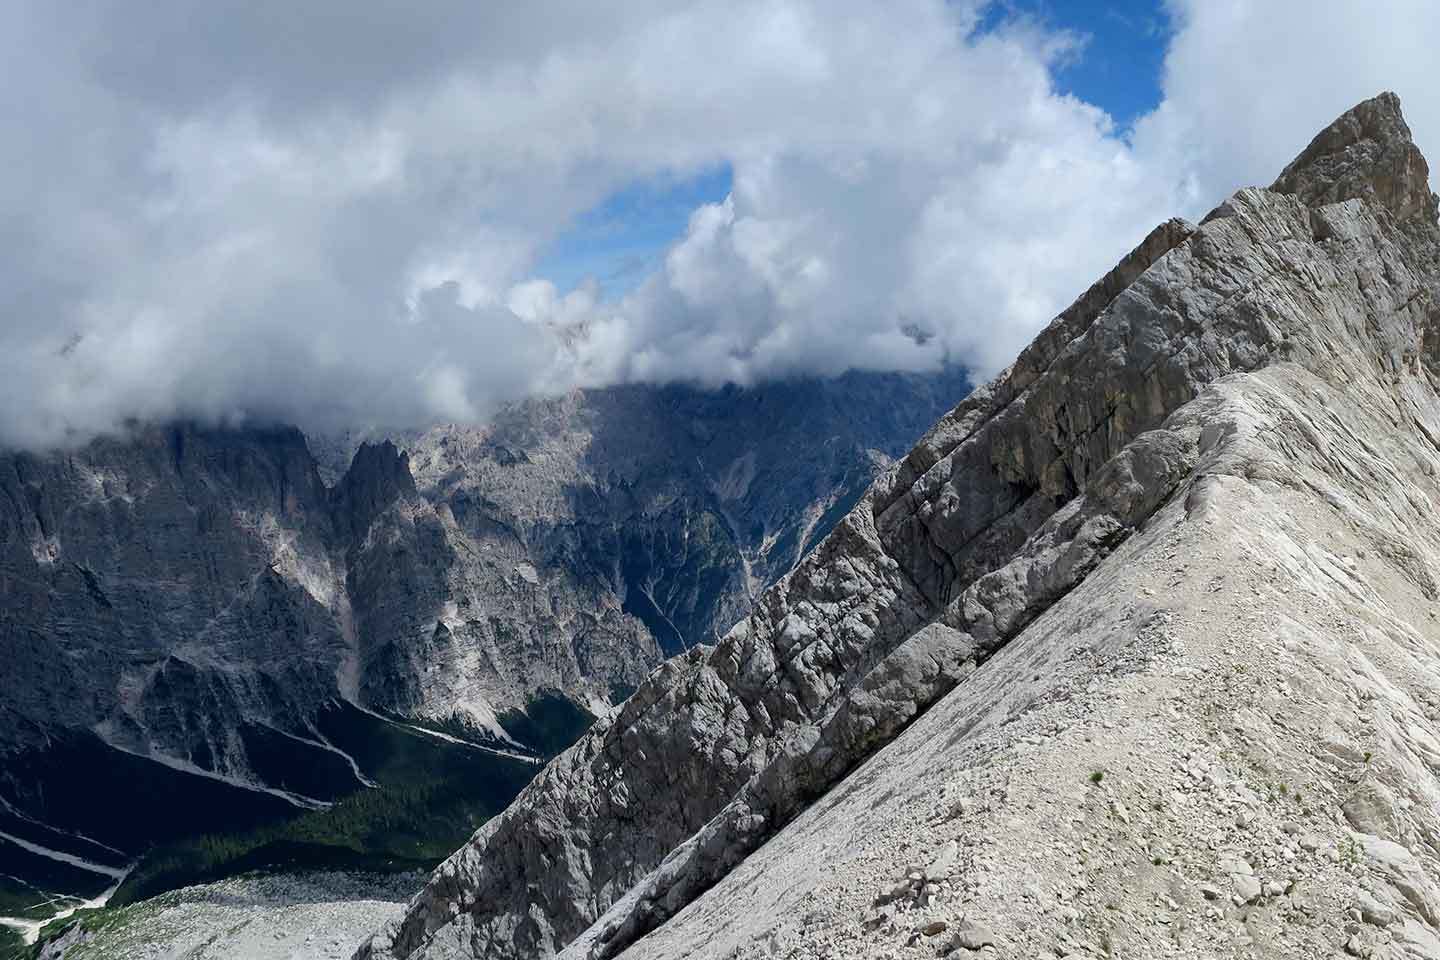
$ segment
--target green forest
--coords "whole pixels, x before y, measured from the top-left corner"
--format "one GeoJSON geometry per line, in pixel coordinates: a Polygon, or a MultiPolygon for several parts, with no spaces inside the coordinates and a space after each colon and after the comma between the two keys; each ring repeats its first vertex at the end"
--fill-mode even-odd
{"type": "MultiPolygon", "coordinates": [[[[361,712],[348,705],[338,705],[317,717],[317,726],[327,740],[350,755],[380,787],[355,791],[327,808],[257,827],[233,832],[210,832],[158,846],[143,859],[114,897],[116,906],[134,902],[181,886],[210,881],[252,870],[326,868],[400,870],[432,867],[455,850],[490,817],[502,810],[538,771],[539,765],[448,741],[361,712]]],[[[589,715],[582,715],[563,733],[572,743],[589,723],[589,715]]],[[[553,748],[557,732],[543,719],[534,729],[553,748]]],[[[556,710],[543,707],[532,712],[548,718],[556,710]]]]}
{"type": "MultiPolygon", "coordinates": [[[[177,888],[259,870],[354,869],[396,871],[431,868],[463,844],[480,825],[505,808],[541,768],[539,763],[503,756],[469,743],[457,743],[338,702],[315,717],[316,730],[330,743],[350,756],[378,787],[355,789],[324,809],[305,812],[230,831],[211,831],[170,839],[151,848],[113,896],[107,909],[81,912],[73,922],[103,924],[106,912],[177,888]]],[[[562,696],[546,696],[502,717],[506,731],[546,759],[577,740],[594,719],[562,696]]],[[[13,931],[0,927],[0,960],[34,955],[13,931]]],[[[41,940],[57,936],[72,924],[66,922],[46,927],[41,940]]],[[[273,765],[285,761],[279,752],[266,760],[273,765]]],[[[315,777],[297,767],[293,775],[315,777]]],[[[284,783],[286,770],[273,773],[284,783]]],[[[10,892],[23,900],[25,890],[10,892]]]]}

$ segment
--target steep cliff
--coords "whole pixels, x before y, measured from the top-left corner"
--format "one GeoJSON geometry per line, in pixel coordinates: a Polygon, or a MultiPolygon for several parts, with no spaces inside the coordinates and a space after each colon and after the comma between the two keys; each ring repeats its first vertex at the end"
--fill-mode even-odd
{"type": "MultiPolygon", "coordinates": [[[[484,428],[445,427],[403,438],[421,497],[431,505],[456,554],[446,567],[445,614],[433,634],[366,649],[365,697],[400,710],[439,717],[455,703],[513,708],[521,691],[588,688],[591,702],[626,696],[663,657],[717,639],[848,510],[870,484],[967,386],[953,369],[937,376],[850,374],[834,380],[782,383],[751,390],[632,386],[533,400],[504,412],[484,428]]],[[[372,573],[395,582],[367,584],[359,593],[390,605],[422,576],[385,562],[372,573]]]]}
{"type": "Polygon", "coordinates": [[[438,870],[406,914],[359,952],[365,958],[616,956],[888,955],[908,947],[951,953],[1014,948],[1016,955],[1222,956],[1440,955],[1437,672],[1435,499],[1440,496],[1440,236],[1427,168],[1390,93],[1355,107],[1320,134],[1270,189],[1242,189],[1197,225],[1167,222],[1039,335],[1008,371],[955,407],[719,645],[668,662],[438,870]]]}
{"type": "MultiPolygon", "coordinates": [[[[49,893],[93,894],[113,881],[112,872],[155,844],[207,831],[241,831],[320,808],[389,776],[409,790],[420,775],[438,803],[451,803],[415,764],[431,754],[414,735],[453,755],[452,734],[493,751],[453,760],[486,797],[468,797],[445,820],[461,825],[450,846],[512,796],[541,758],[571,743],[586,721],[632,691],[665,656],[722,633],[860,494],[966,386],[957,370],[926,376],[853,374],[835,381],[710,392],[681,387],[622,387],[521,404],[482,428],[450,428],[359,445],[328,486],[304,436],[292,429],[145,426],[65,452],[0,454],[0,776],[0,831],[50,853],[37,853],[0,838],[7,864],[49,893]],[[852,419],[844,399],[868,396],[869,415],[852,419]],[[98,870],[76,870],[48,854],[79,855],[98,870]],[[470,769],[481,755],[494,760],[494,770],[470,769]]],[[[6,911],[9,880],[0,880],[0,915],[6,911]]]]}

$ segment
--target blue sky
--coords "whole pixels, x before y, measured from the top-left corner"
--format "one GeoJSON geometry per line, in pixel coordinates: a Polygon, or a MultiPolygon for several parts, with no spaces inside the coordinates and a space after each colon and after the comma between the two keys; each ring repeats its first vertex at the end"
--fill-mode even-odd
{"type": "MultiPolygon", "coordinates": [[[[1122,131],[1161,102],[1160,78],[1171,25],[1163,4],[1154,0],[1002,0],[991,7],[982,31],[1009,17],[1030,18],[1049,30],[1066,30],[1082,39],[1081,49],[1057,69],[1054,79],[1058,90],[1105,109],[1122,131]]],[[[638,182],[616,193],[582,215],[545,249],[534,271],[567,293],[589,278],[597,281],[603,300],[627,293],[655,268],[669,246],[684,233],[690,215],[699,205],[722,201],[731,188],[731,170],[725,164],[690,178],[638,182]]]]}
{"type": "Polygon", "coordinates": [[[1128,128],[1135,119],[1157,106],[1161,99],[1160,82],[1166,45],[1170,34],[1169,19],[1161,3],[1150,0],[1009,0],[994,7],[992,16],[1017,15],[1034,17],[1047,27],[1066,30],[1083,38],[1084,45],[1076,57],[1061,67],[1054,78],[1058,89],[1105,109],[1121,128],[1128,128]]]}
{"type": "Polygon", "coordinates": [[[625,294],[654,269],[667,247],[683,233],[693,211],[702,204],[721,201],[731,190],[731,171],[728,165],[721,165],[690,178],[639,182],[619,191],[576,219],[569,229],[548,246],[536,270],[537,275],[550,280],[562,291],[569,291],[590,278],[599,283],[603,299],[625,294]]]}

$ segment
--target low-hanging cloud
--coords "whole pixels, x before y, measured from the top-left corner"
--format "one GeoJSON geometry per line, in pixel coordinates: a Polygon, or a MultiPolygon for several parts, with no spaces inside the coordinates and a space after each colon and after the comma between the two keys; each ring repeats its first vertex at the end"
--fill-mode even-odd
{"type": "Polygon", "coordinates": [[[990,4],[925,0],[588,4],[247,2],[60,5],[14,0],[0,4],[0,47],[10,80],[0,92],[0,245],[0,443],[40,446],[82,439],[139,418],[284,419],[318,430],[482,420],[499,404],[537,392],[628,381],[742,382],[851,368],[925,370],[951,361],[991,375],[1048,319],[1160,220],[1177,213],[1196,216],[1241,183],[1268,180],[1311,133],[1353,102],[1387,87],[1399,90],[1423,147],[1440,132],[1440,107],[1420,75],[1439,14],[1424,3],[1394,2],[1392,12],[1290,2],[1177,2],[1160,109],[1121,132],[1102,110],[1056,91],[1056,66],[1085,54],[1083,38],[1013,15],[980,28],[990,4]],[[613,191],[647,179],[688,177],[722,165],[734,173],[731,196],[700,208],[655,271],[619,300],[602,300],[593,285],[563,293],[534,271],[547,244],[613,191]]]}

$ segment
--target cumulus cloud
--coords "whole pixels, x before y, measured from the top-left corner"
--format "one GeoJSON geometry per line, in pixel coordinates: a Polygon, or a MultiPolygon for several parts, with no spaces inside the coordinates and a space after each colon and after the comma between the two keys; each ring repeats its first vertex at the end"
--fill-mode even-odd
{"type": "Polygon", "coordinates": [[[1349,107],[1386,89],[1398,92],[1418,146],[1433,161],[1440,161],[1440,104],[1429,68],[1431,39],[1440,34],[1440,6],[1421,0],[1386,0],[1365,4],[1285,0],[1173,0],[1169,4],[1176,30],[1168,49],[1163,80],[1164,100],[1156,111],[1138,122],[1134,140],[1136,154],[1160,176],[1170,178],[1191,211],[1207,209],[1242,185],[1270,182],[1314,134],[1349,107]]]}
{"type": "Polygon", "coordinates": [[[1422,142],[1440,134],[1440,107],[1420,83],[1421,43],[1439,25],[1426,3],[1396,1],[1394,17],[1339,4],[1177,1],[1160,109],[1121,132],[1101,109],[1056,92],[1056,66],[1085,54],[1083,39],[1026,18],[995,18],[985,2],[826,0],[493,4],[249,0],[69,5],[0,1],[0,48],[10,80],[0,92],[0,245],[0,443],[43,446],[117,428],[133,418],[285,419],[315,430],[482,419],[499,404],[535,392],[624,381],[684,379],[710,384],[857,368],[922,370],[953,361],[991,375],[1048,319],[1160,220],[1175,213],[1198,214],[1240,183],[1268,180],[1311,133],[1349,104],[1386,87],[1398,88],[1422,142]],[[614,191],[652,179],[691,176],[725,164],[734,173],[731,195],[700,208],[654,272],[617,301],[590,285],[563,292],[535,270],[546,244],[614,191]]]}

